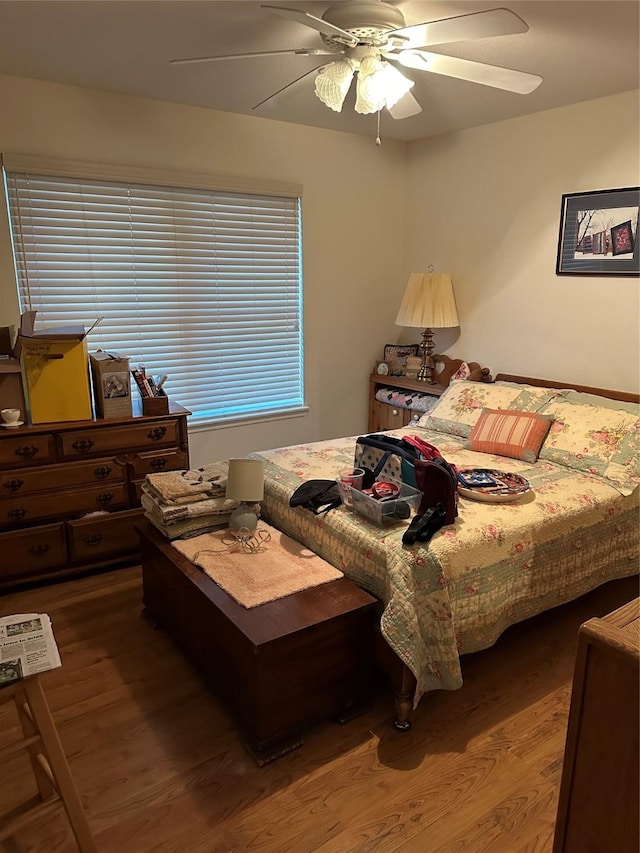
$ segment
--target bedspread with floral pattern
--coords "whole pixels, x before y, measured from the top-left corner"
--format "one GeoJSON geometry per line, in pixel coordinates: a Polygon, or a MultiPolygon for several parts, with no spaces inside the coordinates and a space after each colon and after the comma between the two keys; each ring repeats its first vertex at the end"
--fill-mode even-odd
{"type": "Polygon", "coordinates": [[[380,627],[384,638],[417,678],[414,706],[425,692],[435,689],[455,689],[463,685],[459,655],[490,647],[508,626],[574,598],[611,579],[633,575],[638,569],[638,490],[626,498],[600,478],[543,459],[533,464],[463,449],[464,438],[414,427],[406,427],[389,433],[397,436],[416,435],[436,445],[448,460],[462,467],[483,467],[515,472],[529,480],[533,490],[514,503],[489,504],[460,498],[457,522],[440,530],[429,543],[403,546],[401,539],[408,522],[380,528],[342,506],[318,517],[305,509],[289,507],[289,497],[304,480],[333,477],[353,464],[356,436],[251,454],[265,461],[265,496],[262,510],[267,521],[316,552],[385,603],[380,627]]]}

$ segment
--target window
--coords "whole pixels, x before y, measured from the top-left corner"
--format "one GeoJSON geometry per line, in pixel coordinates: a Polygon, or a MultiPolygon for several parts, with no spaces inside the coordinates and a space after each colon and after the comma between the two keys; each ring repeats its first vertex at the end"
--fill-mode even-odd
{"type": "Polygon", "coordinates": [[[292,411],[303,407],[303,378],[300,195],[242,191],[86,177],[13,168],[5,156],[5,176],[21,310],[37,309],[39,326],[101,322],[89,335],[89,348],[116,351],[129,356],[132,367],[141,364],[153,374],[168,373],[167,392],[194,413],[191,422],[212,422],[292,411]]]}

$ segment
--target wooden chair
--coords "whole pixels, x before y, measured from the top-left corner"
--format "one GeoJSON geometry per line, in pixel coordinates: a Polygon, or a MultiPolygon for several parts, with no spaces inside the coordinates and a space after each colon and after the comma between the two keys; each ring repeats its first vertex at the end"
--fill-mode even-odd
{"type": "Polygon", "coordinates": [[[0,705],[13,700],[16,707],[23,737],[0,749],[0,766],[11,756],[22,750],[29,752],[39,796],[0,818],[0,842],[12,837],[33,821],[48,815],[62,804],[65,809],[79,849],[83,853],[97,853],[97,849],[86,819],[39,677],[35,675],[0,687],[0,705]]]}

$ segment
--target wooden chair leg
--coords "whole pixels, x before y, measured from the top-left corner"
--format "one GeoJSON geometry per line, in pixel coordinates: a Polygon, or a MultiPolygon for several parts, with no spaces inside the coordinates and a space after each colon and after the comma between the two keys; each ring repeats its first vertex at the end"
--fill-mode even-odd
{"type": "Polygon", "coordinates": [[[31,712],[23,683],[18,683],[15,688],[14,695],[14,700],[18,714],[19,723],[26,741],[32,741],[27,747],[40,798],[46,800],[52,797],[56,792],[54,785],[40,762],[39,757],[41,750],[41,736],[36,726],[31,712]]]}
{"type": "Polygon", "coordinates": [[[97,848],[89,827],[79,796],[69,770],[68,764],[38,676],[23,680],[22,687],[33,717],[33,722],[40,735],[55,782],[55,786],[62,800],[71,826],[81,853],[97,853],[97,848]]]}

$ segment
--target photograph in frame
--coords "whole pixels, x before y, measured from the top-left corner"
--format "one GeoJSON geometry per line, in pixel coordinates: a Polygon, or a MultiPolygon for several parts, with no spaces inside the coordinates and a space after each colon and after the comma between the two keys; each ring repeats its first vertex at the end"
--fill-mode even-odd
{"type": "Polygon", "coordinates": [[[560,227],[556,273],[562,275],[640,276],[640,246],[638,238],[638,229],[640,210],[640,187],[567,194],[562,196],[560,227]]]}
{"type": "Polygon", "coordinates": [[[419,344],[402,345],[394,344],[387,344],[384,348],[384,361],[390,365],[390,374],[397,376],[405,375],[406,367],[406,358],[412,356],[417,356],[419,351],[419,344]]]}

